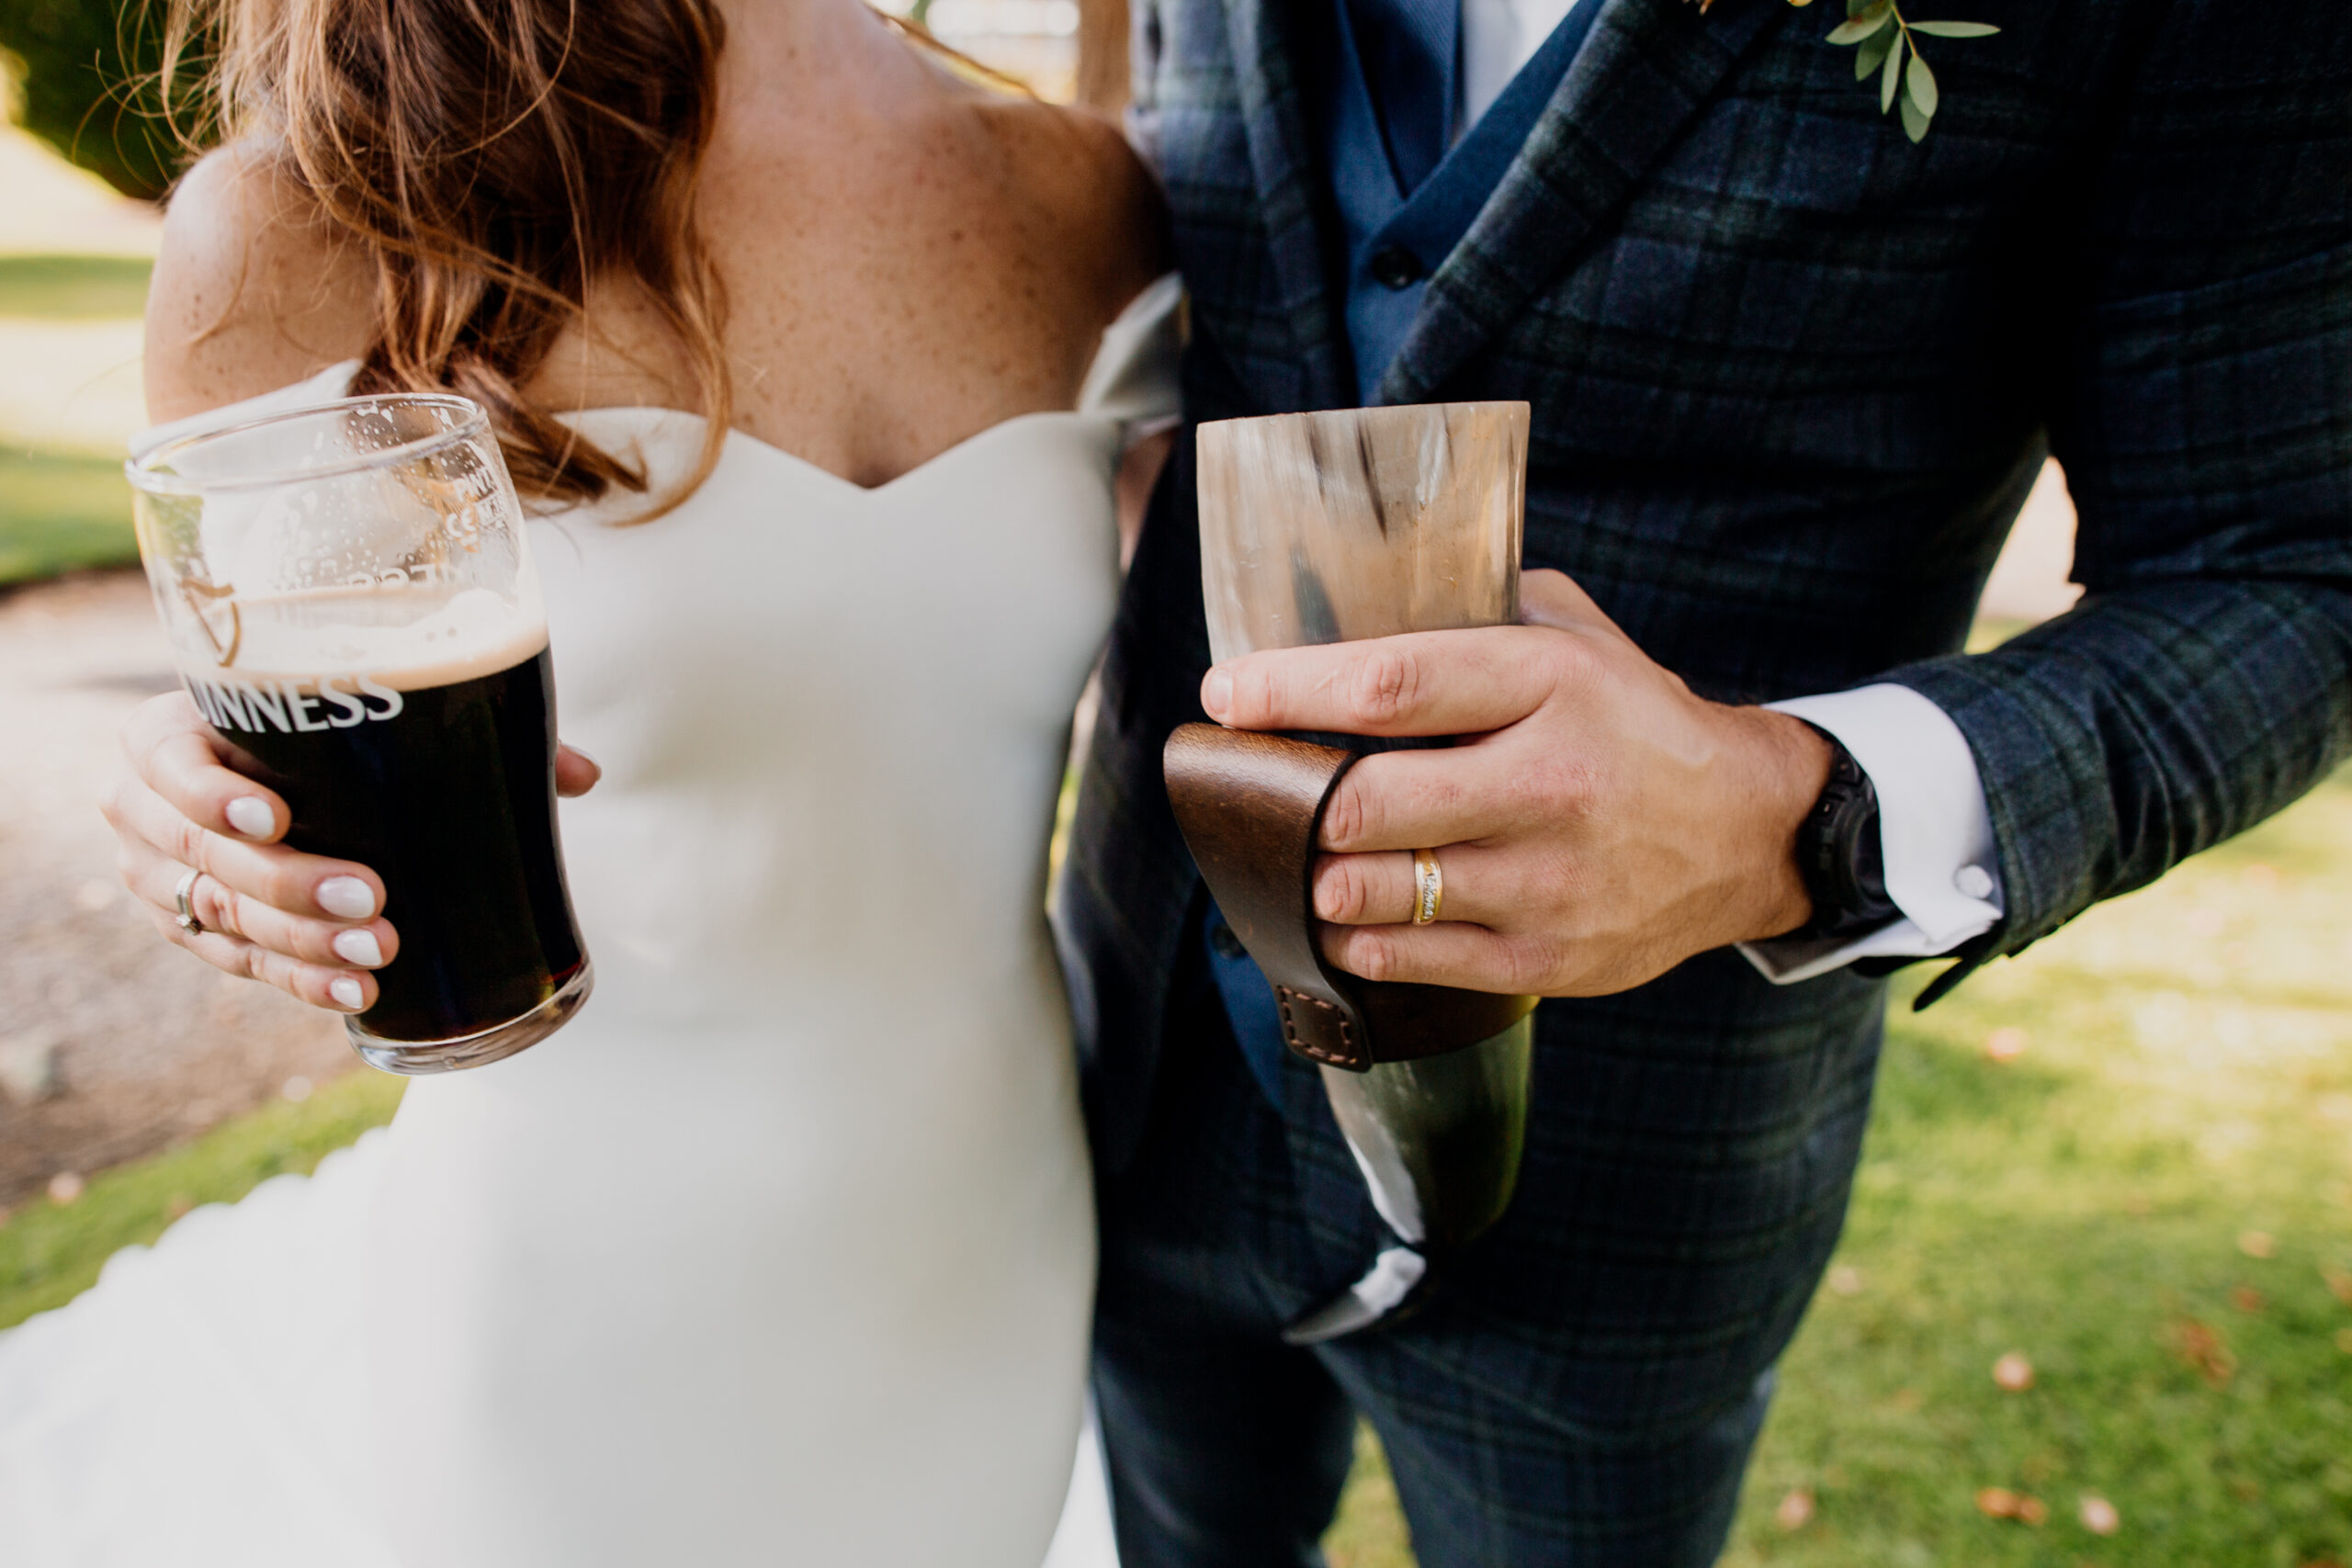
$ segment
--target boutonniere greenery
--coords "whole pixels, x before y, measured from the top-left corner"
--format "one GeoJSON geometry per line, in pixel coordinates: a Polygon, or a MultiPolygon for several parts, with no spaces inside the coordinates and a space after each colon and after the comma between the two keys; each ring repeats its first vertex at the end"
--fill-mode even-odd
{"type": "MultiPolygon", "coordinates": [[[[1948,20],[1907,20],[1897,0],[1846,0],[1847,19],[1826,36],[1828,43],[1856,48],[1855,73],[1857,81],[1868,81],[1876,74],[1883,115],[1899,107],[1905,135],[1916,143],[1923,139],[1940,102],[1938,80],[1918,50],[1918,36],[1955,39],[1980,38],[1998,33],[1999,28],[1983,23],[1948,20]]],[[[1789,0],[1793,6],[1808,6],[1814,0],[1789,0]]],[[[1697,0],[1702,14],[1715,0],[1697,0]]]]}

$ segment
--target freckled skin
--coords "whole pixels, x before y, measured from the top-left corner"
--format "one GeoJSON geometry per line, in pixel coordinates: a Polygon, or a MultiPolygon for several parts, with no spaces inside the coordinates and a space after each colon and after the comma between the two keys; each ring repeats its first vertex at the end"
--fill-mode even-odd
{"type": "MultiPolygon", "coordinates": [[[[985,91],[948,75],[853,0],[731,0],[716,134],[701,175],[699,218],[730,303],[724,341],[734,370],[735,427],[861,484],[880,484],[989,426],[1024,412],[1071,407],[1103,325],[1166,265],[1158,193],[1113,126],[1082,113],[985,91]]],[[[371,272],[358,247],[322,221],[259,147],[216,152],[189,174],[174,200],[150,304],[147,370],[150,416],[165,421],[283,386],[361,351],[370,313],[371,272]]],[[[592,288],[586,317],[561,338],[529,389],[557,410],[633,404],[694,407],[692,383],[655,315],[628,286],[592,288]]]]}
{"type": "MultiPolygon", "coordinates": [[[[1082,114],[972,87],[906,42],[858,0],[718,0],[728,27],[715,132],[697,189],[698,219],[731,308],[722,335],[731,371],[737,429],[863,485],[885,482],[1006,418],[1072,406],[1104,326],[1167,265],[1166,223],[1157,187],[1111,125],[1082,114]]],[[[361,244],[334,229],[259,142],[217,152],[190,172],[174,196],[150,297],[144,372],[150,418],[167,422],[281,388],[364,352],[373,314],[374,269],[361,244]]],[[[377,982],[329,955],[328,940],[342,923],[310,895],[324,874],[357,869],[270,844],[242,845],[236,870],[212,869],[246,897],[270,942],[209,933],[199,953],[230,973],[257,976],[317,1007],[367,1007],[377,982]],[[333,1001],[334,986],[358,986],[361,1001],[333,1001]]],[[[552,412],[628,405],[696,408],[678,347],[632,284],[592,281],[582,319],[565,332],[526,389],[552,412]]],[[[125,728],[134,767],[108,798],[134,884],[198,826],[151,840],[127,825],[136,808],[227,834],[226,803],[252,787],[223,770],[192,704],[183,694],[144,704],[125,728]],[[156,798],[167,773],[178,795],[156,798]]],[[[1122,559],[1132,553],[1146,498],[1173,437],[1163,434],[1131,451],[1117,479],[1122,559]]],[[[566,795],[594,784],[594,764],[563,750],[556,772],[566,795]]],[[[368,927],[391,952],[397,932],[379,918],[368,927]]]]}

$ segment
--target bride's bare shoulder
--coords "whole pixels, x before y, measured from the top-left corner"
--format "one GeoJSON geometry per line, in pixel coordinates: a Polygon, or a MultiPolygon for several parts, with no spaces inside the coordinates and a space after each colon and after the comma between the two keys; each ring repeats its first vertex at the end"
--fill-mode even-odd
{"type": "Polygon", "coordinates": [[[1001,104],[995,112],[1021,150],[1023,174],[1062,254],[1082,260],[1106,308],[1105,320],[1172,265],[1165,201],[1159,184],[1112,118],[1082,108],[1032,102],[1001,104]]]}
{"type": "Polygon", "coordinates": [[[179,182],[170,202],[147,308],[144,377],[149,415],[157,423],[180,418],[281,388],[363,352],[368,333],[374,285],[373,267],[360,243],[333,223],[268,147],[249,144],[220,149],[203,158],[179,182]]]}

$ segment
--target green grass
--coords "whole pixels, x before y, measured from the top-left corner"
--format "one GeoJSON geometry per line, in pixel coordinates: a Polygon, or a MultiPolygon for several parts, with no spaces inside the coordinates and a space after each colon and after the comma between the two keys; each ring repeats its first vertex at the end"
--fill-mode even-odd
{"type": "Polygon", "coordinates": [[[84,320],[137,318],[143,314],[152,265],[144,258],[37,254],[0,256],[0,317],[84,320]]]}
{"type": "Polygon", "coordinates": [[[138,554],[131,519],[130,493],[119,459],[0,449],[0,585],[40,579],[74,570],[136,563],[138,554]]]}
{"type": "Polygon", "coordinates": [[[178,1148],[92,1177],[79,1200],[62,1207],[41,1198],[19,1206],[0,1227],[0,1328],[69,1301],[95,1281],[105,1260],[122,1247],[152,1243],[179,1213],[197,1204],[234,1201],[266,1178],[287,1171],[308,1172],[327,1154],[390,1119],[406,1080],[363,1069],[322,1085],[304,1103],[277,1103],[232,1121],[178,1148]]]}
{"type": "MultiPolygon", "coordinates": [[[[1847,1232],[1830,1278],[1786,1359],[1724,1568],[2279,1568],[2352,1563],[2352,772],[2267,825],[2185,865],[2155,887],[2101,907],[2017,960],[1994,964],[1926,1014],[1893,1013],[1877,1104],[1847,1232]],[[2031,1495],[2048,1509],[2040,1527],[1980,1514],[1974,1495],[1987,1486],[2031,1495]],[[2030,1359],[2036,1381],[2021,1393],[1997,1387],[1992,1365],[2011,1350],[2030,1359]],[[2121,1528],[2102,1538],[2079,1522],[2086,1493],[2113,1504],[2121,1528]],[[1798,1489],[1814,1500],[1810,1520],[1785,1529],[1774,1510],[1798,1489]],[[2023,1031],[2023,1053],[2001,1063],[1984,1049],[1996,1029],[2023,1031]],[[2267,1258],[2241,1247],[2248,1231],[2274,1238],[2267,1258]]],[[[1401,1518],[1375,1451],[1361,1466],[1327,1546],[1335,1568],[1408,1568],[1401,1518]]]]}
{"type": "MultiPolygon", "coordinates": [[[[137,560],[129,489],[117,458],[0,448],[0,585],[37,580],[74,570],[128,564],[137,560]]],[[[0,256],[0,317],[72,320],[137,319],[143,311],[152,264],[141,258],[38,254],[0,256]]]]}
{"type": "Polygon", "coordinates": [[[1398,1496],[1379,1442],[1368,1425],[1358,1426],[1354,1464],[1342,1494],[1337,1517],[1321,1542],[1329,1568],[1411,1568],[1413,1559],[1407,1542],[1408,1532],[1398,1496]]]}
{"type": "MultiPolygon", "coordinates": [[[[1852,1215],[1832,1276],[1784,1362],[1781,1389],[1755,1463],[1726,1568],[2287,1568],[2352,1562],[2352,1311],[2323,1271],[2352,1274],[2352,773],[2268,824],[2186,865],[2156,887],[2103,906],[2018,960],[1994,964],[1926,1015],[1895,1011],[1852,1215]],[[1982,1516],[1974,1495],[1995,1485],[2032,1495],[2049,1509],[2040,1527],[1982,1516]],[[2083,1494],[2113,1503],[2121,1529],[2102,1539],[2078,1522],[2083,1494]],[[2010,1350],[2032,1360],[2034,1386],[2007,1393],[1990,1371],[2010,1350]],[[1810,1520],[1784,1529],[1773,1512],[1796,1489],[1815,1499],[1810,1520]],[[1984,1049],[1995,1030],[2023,1031],[2023,1053],[1997,1062],[1984,1049]],[[2243,1249],[2248,1231],[2274,1237],[2267,1258],[2243,1249]]],[[[0,1325],[70,1298],[114,1248],[160,1233],[175,1200],[232,1200],[268,1173],[300,1168],[390,1113],[400,1084],[365,1072],[323,1088],[305,1105],[271,1107],[180,1149],[97,1178],[71,1209],[35,1201],[0,1230],[0,1325]]],[[[1368,1433],[1328,1548],[1334,1568],[1410,1568],[1395,1491],[1368,1433]]]]}
{"type": "Polygon", "coordinates": [[[2098,909],[2017,961],[1993,966],[1930,1012],[1897,1020],[1839,1265],[1851,1295],[1825,1291],[1785,1363],[1782,1393],[1750,1480],[1733,1564],[2222,1564],[2267,1568],[2352,1560],[2352,774],[2340,774],[2296,808],[2148,889],[2098,909]],[[2041,1528],[1983,1517],[1973,1497],[1988,1485],[2033,1495],[2051,1513],[2041,1528]],[[2084,1493],[2111,1500],[2123,1527],[2104,1540],[2078,1523],[2084,1493]],[[1815,1494],[1813,1522],[1783,1531],[1770,1515],[1793,1487],[1815,1494]],[[2034,1363],[2034,1387],[2005,1393],[1989,1371],[2009,1350],[2034,1363]],[[1997,1028],[2024,1030],[2025,1052],[2004,1065],[1984,1048],[1997,1028]]]}

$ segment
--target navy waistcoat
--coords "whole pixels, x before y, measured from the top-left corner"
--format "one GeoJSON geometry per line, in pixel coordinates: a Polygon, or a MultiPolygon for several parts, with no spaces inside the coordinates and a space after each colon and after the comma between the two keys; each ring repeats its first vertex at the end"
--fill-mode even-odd
{"type": "Polygon", "coordinates": [[[1359,399],[1365,406],[1378,402],[1377,387],[1419,311],[1428,276],[1456,246],[1501,180],[1553,96],[1602,7],[1601,0],[1580,0],[1478,120],[1415,188],[1404,189],[1383,138],[1380,115],[1344,0],[1335,0],[1339,54],[1322,108],[1321,137],[1346,239],[1347,268],[1344,315],[1359,399]]]}
{"type": "MultiPolygon", "coordinates": [[[[1381,122],[1345,0],[1334,0],[1340,48],[1323,110],[1323,138],[1346,240],[1348,263],[1345,318],[1359,395],[1365,406],[1378,402],[1377,387],[1419,312],[1429,272],[1457,244],[1502,177],[1555,91],[1601,6],[1599,0],[1580,0],[1480,118],[1415,189],[1406,193],[1383,137],[1381,122]]],[[[1221,930],[1221,918],[1212,904],[1202,918],[1209,966],[1245,1058],[1263,1089],[1277,1096],[1284,1048],[1272,989],[1245,951],[1221,930]]]]}

